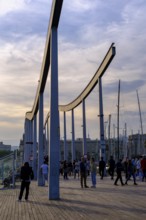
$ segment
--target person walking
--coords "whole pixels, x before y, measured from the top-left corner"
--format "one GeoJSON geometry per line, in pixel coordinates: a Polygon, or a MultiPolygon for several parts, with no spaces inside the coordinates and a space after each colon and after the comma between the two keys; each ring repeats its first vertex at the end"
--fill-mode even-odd
{"type": "Polygon", "coordinates": [[[97,169],[94,158],[92,158],[90,164],[91,176],[92,184],[91,188],[96,188],[96,177],[97,169]]]}
{"type": "Polygon", "coordinates": [[[66,161],[66,159],[63,164],[63,174],[64,180],[68,180],[68,165],[66,161]]]}
{"type": "Polygon", "coordinates": [[[104,159],[103,161],[103,157],[101,157],[101,160],[99,162],[99,173],[101,177],[100,179],[103,179],[105,171],[105,167],[106,165],[104,159]]]}
{"type": "Polygon", "coordinates": [[[120,159],[119,160],[116,165],[117,178],[116,179],[114,183],[114,185],[119,185],[117,183],[120,178],[121,185],[123,186],[124,184],[122,178],[122,171],[124,170],[121,162],[123,161],[120,159]]]}
{"type": "Polygon", "coordinates": [[[76,159],[74,166],[74,179],[76,179],[76,173],[78,176],[78,180],[79,178],[79,166],[80,166],[78,161],[76,159]]]}
{"type": "Polygon", "coordinates": [[[128,172],[128,176],[125,183],[127,185],[129,184],[127,183],[130,179],[131,175],[133,177],[134,185],[137,185],[136,180],[136,166],[134,162],[133,160],[133,162],[130,160],[129,159],[127,168],[128,172]]]}
{"type": "Polygon", "coordinates": [[[136,175],[140,180],[142,176],[141,173],[141,159],[139,157],[136,162],[136,175]]]}
{"type": "Polygon", "coordinates": [[[114,178],[115,162],[115,159],[114,161],[113,156],[110,156],[109,165],[109,173],[111,177],[111,180],[115,179],[114,178]]]}
{"type": "Polygon", "coordinates": [[[46,160],[44,160],[43,164],[41,166],[41,168],[40,168],[43,175],[43,184],[45,187],[45,182],[47,181],[48,183],[48,165],[46,160]]]}
{"type": "Polygon", "coordinates": [[[124,167],[125,179],[129,178],[128,177],[128,162],[129,160],[127,156],[123,162],[124,167]]]}
{"type": "Polygon", "coordinates": [[[18,201],[21,201],[23,194],[24,190],[26,189],[25,195],[25,199],[26,201],[28,200],[29,192],[30,183],[31,181],[34,177],[34,176],[33,172],[32,167],[30,167],[28,162],[26,162],[25,161],[24,166],[21,167],[20,177],[21,179],[21,186],[19,196],[18,201]]]}
{"type": "Polygon", "coordinates": [[[145,180],[146,182],[146,157],[145,155],[141,161],[141,162],[142,176],[143,174],[142,178],[142,182],[143,181],[145,180]]]}
{"type": "Polygon", "coordinates": [[[80,178],[81,184],[81,188],[83,188],[83,183],[84,181],[84,186],[85,188],[89,188],[86,183],[87,175],[86,162],[84,158],[84,157],[81,158],[80,169],[80,176],[81,180],[80,178]]]}

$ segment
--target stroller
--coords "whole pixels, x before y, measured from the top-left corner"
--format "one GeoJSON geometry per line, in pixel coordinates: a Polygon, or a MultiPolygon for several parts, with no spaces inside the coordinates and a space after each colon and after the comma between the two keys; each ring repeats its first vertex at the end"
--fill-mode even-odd
{"type": "Polygon", "coordinates": [[[12,178],[12,174],[10,172],[9,176],[4,179],[2,184],[4,185],[4,189],[6,187],[10,187],[11,186],[13,181],[12,178]]]}

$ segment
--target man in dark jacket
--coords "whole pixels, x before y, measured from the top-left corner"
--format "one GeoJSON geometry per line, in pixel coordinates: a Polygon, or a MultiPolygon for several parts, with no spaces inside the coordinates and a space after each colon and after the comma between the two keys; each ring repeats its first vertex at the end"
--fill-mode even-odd
{"type": "Polygon", "coordinates": [[[83,156],[81,159],[80,168],[80,172],[81,182],[81,186],[83,189],[83,180],[84,182],[84,186],[85,188],[89,188],[86,183],[87,173],[86,164],[86,162],[83,156]]]}
{"type": "Polygon", "coordinates": [[[24,166],[21,167],[21,171],[20,175],[21,181],[21,187],[19,197],[19,199],[17,200],[21,201],[23,195],[24,189],[26,189],[25,198],[26,202],[28,199],[29,192],[29,188],[30,184],[32,178],[33,180],[33,171],[31,167],[30,167],[28,162],[26,162],[25,161],[24,166]]]}
{"type": "Polygon", "coordinates": [[[114,179],[114,175],[115,165],[115,159],[114,161],[113,156],[110,156],[109,165],[109,173],[111,177],[112,181],[114,179]]]}
{"type": "Polygon", "coordinates": [[[99,162],[99,173],[101,177],[102,180],[104,176],[106,163],[105,162],[103,159],[103,157],[101,157],[101,160],[99,162]]]}
{"type": "Polygon", "coordinates": [[[121,185],[123,186],[124,184],[122,178],[122,171],[124,170],[121,162],[123,161],[120,159],[119,160],[116,165],[117,178],[116,179],[114,183],[114,185],[119,185],[117,183],[120,178],[121,185]]]}

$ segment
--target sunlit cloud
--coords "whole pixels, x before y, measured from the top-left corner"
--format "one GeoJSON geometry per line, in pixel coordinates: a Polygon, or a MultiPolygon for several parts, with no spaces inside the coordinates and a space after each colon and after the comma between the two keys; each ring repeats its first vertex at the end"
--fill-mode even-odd
{"type": "MultiPolygon", "coordinates": [[[[99,66],[112,42],[115,42],[116,50],[116,56],[102,78],[103,92],[104,120],[108,120],[109,113],[112,115],[112,124],[116,123],[118,83],[121,79],[120,127],[124,127],[126,121],[129,134],[132,128],[135,132],[140,129],[138,108],[136,90],[138,90],[140,97],[143,121],[145,121],[145,113],[146,105],[145,96],[146,92],[145,85],[145,65],[146,55],[145,41],[146,31],[145,27],[146,19],[146,3],[144,0],[120,1],[110,0],[106,1],[98,0],[76,0],[72,1],[64,1],[60,20],[58,33],[59,65],[59,104],[66,104],[70,102],[79,95],[92,78],[99,66]],[[133,116],[135,119],[133,123],[133,116]]],[[[24,119],[26,111],[31,111],[37,88],[42,62],[47,32],[52,1],[44,0],[1,0],[0,3],[0,68],[0,107],[2,110],[0,114],[0,139],[7,140],[7,135],[11,139],[6,143],[18,144],[24,130],[24,119]],[[15,133],[13,128],[15,123],[15,133]]],[[[99,120],[98,115],[99,99],[98,84],[86,101],[87,130],[90,134],[91,138],[97,138],[99,134],[99,120]]],[[[80,106],[75,111],[76,137],[82,136],[82,107],[80,106]]],[[[45,91],[45,116],[49,108],[49,79],[45,91]]],[[[68,128],[68,137],[71,137],[71,118],[70,113],[67,114],[68,128]]],[[[144,129],[146,128],[144,123],[144,129]]]]}

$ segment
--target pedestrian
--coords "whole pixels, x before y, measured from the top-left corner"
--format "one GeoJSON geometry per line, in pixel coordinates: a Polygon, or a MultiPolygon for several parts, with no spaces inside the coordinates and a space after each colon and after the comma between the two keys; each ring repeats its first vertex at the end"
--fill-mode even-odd
{"type": "Polygon", "coordinates": [[[74,166],[74,180],[76,177],[77,174],[79,179],[79,163],[76,159],[74,166]]]}
{"type": "Polygon", "coordinates": [[[86,162],[84,158],[84,157],[81,158],[80,169],[80,174],[81,180],[80,178],[81,184],[81,188],[83,188],[83,183],[84,181],[84,186],[85,188],[89,188],[86,183],[87,175],[86,162]]]}
{"type": "Polygon", "coordinates": [[[63,164],[63,172],[64,176],[63,174],[64,180],[68,180],[68,165],[66,161],[66,159],[63,164]]]}
{"type": "Polygon", "coordinates": [[[122,178],[122,171],[124,170],[121,162],[123,161],[120,159],[119,160],[116,165],[117,178],[116,179],[114,183],[114,185],[119,185],[117,183],[120,178],[121,185],[123,186],[124,184],[122,178]]]}
{"type": "Polygon", "coordinates": [[[99,162],[99,173],[101,177],[100,179],[103,179],[104,176],[106,163],[105,162],[103,159],[103,157],[101,157],[101,160],[99,162]]]}
{"type": "Polygon", "coordinates": [[[136,162],[136,176],[140,178],[138,179],[141,179],[141,161],[139,157],[136,162]]]}
{"type": "Polygon", "coordinates": [[[115,162],[115,159],[114,161],[113,156],[110,156],[109,165],[109,173],[111,177],[111,180],[115,179],[114,178],[115,162]]]}
{"type": "Polygon", "coordinates": [[[97,169],[94,158],[92,158],[90,164],[91,176],[92,184],[91,188],[96,188],[96,177],[97,169]]]}
{"type": "Polygon", "coordinates": [[[129,178],[128,177],[128,162],[129,160],[127,156],[123,162],[124,167],[125,179],[129,178]]]}
{"type": "Polygon", "coordinates": [[[131,176],[133,177],[134,185],[137,185],[136,180],[136,166],[133,159],[133,162],[130,160],[129,159],[127,168],[128,172],[128,176],[125,183],[127,185],[129,184],[127,182],[129,181],[131,176]]]}
{"type": "Polygon", "coordinates": [[[46,180],[48,183],[48,165],[46,160],[44,160],[44,161],[40,168],[43,176],[43,184],[45,187],[45,185],[46,180]]]}
{"type": "Polygon", "coordinates": [[[90,160],[87,159],[86,163],[87,175],[90,176],[90,160]]]}
{"type": "Polygon", "coordinates": [[[146,156],[144,155],[142,160],[141,161],[141,162],[142,176],[143,174],[142,178],[142,182],[143,181],[145,180],[146,182],[146,156]]]}
{"type": "Polygon", "coordinates": [[[30,183],[31,181],[34,177],[34,176],[33,172],[32,167],[30,167],[28,162],[26,162],[25,161],[24,166],[21,167],[20,177],[21,179],[21,185],[20,192],[19,196],[18,201],[21,201],[23,194],[24,190],[26,189],[25,195],[25,199],[26,201],[28,200],[29,192],[30,183]]]}

